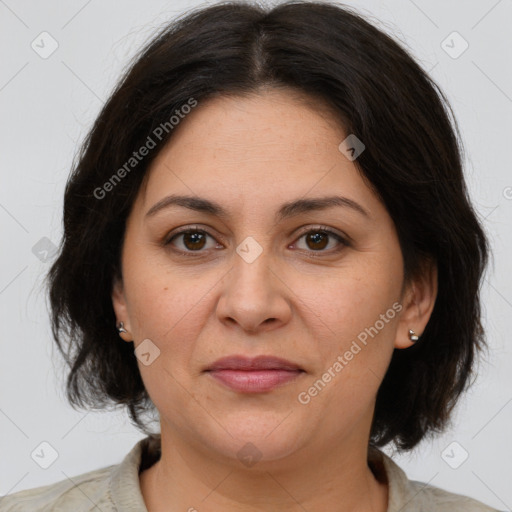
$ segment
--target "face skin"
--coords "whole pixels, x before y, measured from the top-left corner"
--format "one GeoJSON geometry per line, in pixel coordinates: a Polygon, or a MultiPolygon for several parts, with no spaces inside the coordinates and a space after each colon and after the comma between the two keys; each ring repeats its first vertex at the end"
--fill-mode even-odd
{"type": "Polygon", "coordinates": [[[181,123],[168,144],[155,159],[128,219],[122,259],[122,278],[113,289],[113,302],[118,322],[122,320],[128,332],[121,337],[137,347],[146,339],[161,352],[148,366],[138,362],[143,381],[161,417],[162,459],[140,475],[141,488],[148,510],[248,511],[263,510],[337,510],[341,501],[345,511],[387,511],[388,488],[377,482],[367,463],[367,448],[377,392],[395,348],[404,349],[411,345],[407,330],[422,334],[433,308],[438,285],[435,267],[403,288],[403,261],[396,231],[389,214],[337,146],[348,136],[326,111],[305,105],[292,91],[268,89],[247,97],[223,97],[200,103],[181,123]],[[248,356],[271,355],[290,360],[305,370],[295,379],[268,392],[250,394],[231,390],[203,370],[219,358],[234,354],[248,356]],[[275,215],[285,202],[341,195],[358,203],[368,213],[368,217],[345,205],[301,212],[277,221],[275,215]],[[312,387],[350,348],[358,335],[374,325],[379,330],[354,355],[307,404],[299,402],[298,395],[312,387]],[[155,205],[171,194],[199,197],[219,204],[227,213],[222,217],[172,204],[147,215],[155,205]],[[247,237],[252,237],[263,251],[254,261],[248,262],[235,251],[247,237]],[[260,459],[253,465],[242,463],[237,453],[249,442],[260,459]],[[180,235],[165,245],[180,228],[205,230],[205,236],[180,235]],[[323,234],[321,227],[340,235],[348,244],[323,234]]]}

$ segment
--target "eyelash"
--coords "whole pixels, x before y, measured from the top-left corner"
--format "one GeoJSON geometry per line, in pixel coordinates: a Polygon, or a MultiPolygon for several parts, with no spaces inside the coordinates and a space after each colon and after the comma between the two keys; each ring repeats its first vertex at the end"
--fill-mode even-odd
{"type": "MultiPolygon", "coordinates": [[[[334,250],[307,250],[311,257],[320,257],[324,254],[329,254],[331,255],[340,252],[345,247],[350,245],[347,240],[337,233],[324,226],[317,226],[299,234],[298,240],[311,233],[321,233],[334,238],[342,245],[334,250]]],[[[191,226],[193,227],[186,227],[166,237],[163,242],[164,247],[170,246],[175,239],[181,235],[199,233],[207,235],[215,240],[215,237],[205,230],[198,227],[191,226]]],[[[201,250],[193,251],[189,250],[185,251],[178,249],[171,249],[180,256],[189,257],[197,257],[203,255],[205,251],[201,250]]]]}

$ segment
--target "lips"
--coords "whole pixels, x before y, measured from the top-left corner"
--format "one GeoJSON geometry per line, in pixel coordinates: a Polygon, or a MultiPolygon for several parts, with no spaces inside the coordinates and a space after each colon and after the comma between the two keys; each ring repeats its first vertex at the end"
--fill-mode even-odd
{"type": "Polygon", "coordinates": [[[259,393],[268,391],[281,386],[295,379],[306,372],[293,362],[272,356],[259,356],[255,358],[249,358],[242,356],[230,356],[218,360],[205,371],[217,381],[234,391],[245,393],[259,393]]]}
{"type": "Polygon", "coordinates": [[[303,371],[297,364],[278,357],[264,355],[253,358],[235,355],[222,358],[218,360],[209,367],[206,371],[225,370],[240,370],[244,371],[257,370],[285,370],[294,371],[299,370],[303,371]]]}

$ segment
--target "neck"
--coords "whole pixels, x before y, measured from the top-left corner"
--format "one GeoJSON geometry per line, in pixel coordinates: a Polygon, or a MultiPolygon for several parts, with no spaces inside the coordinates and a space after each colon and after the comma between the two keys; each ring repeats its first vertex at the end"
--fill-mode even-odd
{"type": "Polygon", "coordinates": [[[161,459],[140,475],[141,490],[149,512],[171,511],[210,512],[219,510],[245,512],[279,509],[285,512],[312,510],[327,510],[349,512],[386,512],[388,501],[388,485],[378,481],[367,463],[368,449],[367,445],[348,443],[342,446],[320,449],[312,447],[306,451],[296,452],[285,459],[270,461],[261,460],[247,468],[237,459],[220,459],[203,447],[197,447],[182,443],[164,430],[161,439],[161,459]]]}

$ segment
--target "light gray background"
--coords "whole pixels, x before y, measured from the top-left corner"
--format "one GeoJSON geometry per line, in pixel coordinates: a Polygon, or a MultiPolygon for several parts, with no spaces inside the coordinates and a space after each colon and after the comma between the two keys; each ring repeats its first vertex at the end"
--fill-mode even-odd
{"type": "MultiPolygon", "coordinates": [[[[42,282],[51,260],[39,261],[46,253],[31,250],[44,236],[57,245],[61,235],[61,214],[63,190],[75,152],[130,57],[167,20],[200,2],[194,1],[46,1],[0,0],[0,42],[2,65],[0,70],[1,150],[0,220],[1,226],[0,309],[1,356],[0,367],[0,495],[62,480],[106,465],[117,464],[143,435],[132,427],[123,412],[76,412],[65,402],[63,366],[51,339],[42,282]],[[30,456],[43,440],[53,445],[59,457],[48,469],[41,469],[30,456]],[[39,42],[45,30],[58,42],[58,49],[45,60],[31,48],[32,41],[49,49],[49,41],[39,42]]],[[[447,94],[459,122],[468,155],[465,169],[472,196],[491,239],[496,263],[489,270],[483,290],[485,320],[491,356],[482,362],[478,380],[456,410],[453,428],[432,443],[423,443],[414,454],[394,457],[411,478],[477,498],[501,510],[511,510],[512,345],[509,320],[512,314],[512,175],[510,169],[512,82],[510,63],[512,8],[511,0],[459,1],[394,0],[349,3],[408,46],[447,94]],[[458,469],[452,469],[440,455],[451,442],[457,442],[470,456],[458,469]],[[441,43],[455,30],[468,42],[469,48],[456,59],[447,54],[441,43]]],[[[461,41],[450,37],[446,43],[454,53],[462,48],[461,41]]],[[[447,453],[460,458],[461,447],[447,453]]]]}

